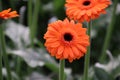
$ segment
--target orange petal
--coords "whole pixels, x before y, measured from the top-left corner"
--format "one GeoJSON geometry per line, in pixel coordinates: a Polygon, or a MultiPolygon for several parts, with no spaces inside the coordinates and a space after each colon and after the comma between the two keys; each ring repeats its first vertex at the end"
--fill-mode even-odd
{"type": "Polygon", "coordinates": [[[75,56],[71,48],[70,47],[66,48],[68,49],[69,55],[71,58],[75,58],[73,57],[75,56]]]}
{"type": "Polygon", "coordinates": [[[70,47],[72,48],[72,50],[76,56],[79,56],[80,52],[75,46],[70,47]]]}
{"type": "Polygon", "coordinates": [[[84,46],[80,45],[77,45],[77,48],[84,54],[87,50],[84,46]]]}
{"type": "Polygon", "coordinates": [[[64,49],[64,47],[63,46],[59,46],[58,49],[58,50],[57,54],[60,55],[63,53],[64,49]]]}
{"type": "Polygon", "coordinates": [[[68,58],[69,54],[68,56],[69,52],[67,48],[64,48],[63,56],[65,59],[68,58]]]}

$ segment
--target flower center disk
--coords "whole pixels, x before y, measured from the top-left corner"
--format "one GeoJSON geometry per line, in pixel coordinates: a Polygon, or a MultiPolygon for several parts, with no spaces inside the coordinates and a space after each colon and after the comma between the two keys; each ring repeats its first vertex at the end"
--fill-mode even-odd
{"type": "Polygon", "coordinates": [[[70,33],[65,33],[64,36],[64,40],[66,41],[70,41],[74,38],[73,37],[70,33]]]}
{"type": "Polygon", "coordinates": [[[85,6],[89,6],[91,2],[88,0],[87,0],[83,2],[84,7],[85,6]]]}

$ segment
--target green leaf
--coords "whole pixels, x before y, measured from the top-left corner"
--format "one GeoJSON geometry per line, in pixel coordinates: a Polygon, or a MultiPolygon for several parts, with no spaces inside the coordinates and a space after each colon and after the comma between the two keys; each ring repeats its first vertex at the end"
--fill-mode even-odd
{"type": "Polygon", "coordinates": [[[105,70],[95,67],[94,69],[95,71],[95,76],[94,80],[109,80],[113,80],[113,79],[112,75],[108,74],[105,70]],[[95,79],[95,78],[96,78],[97,79],[95,79]]]}
{"type": "Polygon", "coordinates": [[[118,66],[114,69],[112,71],[111,75],[113,75],[115,77],[120,74],[120,65],[118,66]]]}
{"type": "Polygon", "coordinates": [[[22,58],[29,66],[34,68],[38,66],[42,66],[41,67],[45,65],[47,63],[51,63],[55,65],[53,66],[57,66],[58,65],[54,59],[45,51],[47,50],[40,48],[42,49],[37,49],[27,48],[29,49],[25,49],[13,50],[8,50],[8,53],[10,53],[18,56],[22,58]]]}
{"type": "Polygon", "coordinates": [[[50,69],[50,70],[54,72],[59,73],[59,66],[52,63],[50,63],[46,62],[45,66],[50,69]]]}

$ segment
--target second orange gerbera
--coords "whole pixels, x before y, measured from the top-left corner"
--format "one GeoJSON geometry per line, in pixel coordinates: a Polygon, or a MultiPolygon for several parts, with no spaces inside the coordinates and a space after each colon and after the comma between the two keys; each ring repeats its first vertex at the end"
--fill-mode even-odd
{"type": "Polygon", "coordinates": [[[58,59],[68,59],[71,63],[74,59],[78,59],[80,58],[85,54],[87,50],[86,49],[89,44],[89,38],[87,34],[86,36],[86,28],[82,28],[82,24],[80,23],[76,23],[76,25],[74,21],[70,21],[67,19],[66,19],[63,21],[59,20],[55,22],[49,24],[48,27],[46,34],[44,35],[44,39],[46,39],[45,45],[47,49],[50,53],[51,55],[56,57],[58,59]]]}
{"type": "Polygon", "coordinates": [[[90,19],[95,19],[99,17],[101,13],[106,13],[104,9],[109,6],[111,2],[109,1],[111,0],[66,0],[66,5],[65,3],[66,9],[66,13],[70,19],[78,20],[79,22],[88,21],[89,23],[90,19]]]}
{"type": "Polygon", "coordinates": [[[9,9],[1,11],[0,14],[0,18],[5,19],[11,18],[19,16],[16,11],[9,12],[11,11],[11,8],[9,8],[9,9]]]}

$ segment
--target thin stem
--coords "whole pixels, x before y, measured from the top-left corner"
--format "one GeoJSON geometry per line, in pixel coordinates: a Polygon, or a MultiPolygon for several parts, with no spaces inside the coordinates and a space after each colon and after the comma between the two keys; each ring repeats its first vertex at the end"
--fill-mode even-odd
{"type": "Polygon", "coordinates": [[[19,57],[17,57],[17,66],[16,71],[19,76],[20,76],[20,71],[21,73],[20,69],[21,71],[20,67],[21,69],[21,58],[19,57]]]}
{"type": "Polygon", "coordinates": [[[31,33],[32,39],[34,39],[36,35],[37,30],[36,32],[37,28],[38,16],[39,12],[40,0],[36,0],[35,4],[33,5],[35,5],[34,10],[33,16],[34,15],[32,18],[33,22],[32,20],[32,27],[31,25],[32,32],[31,33]]]}
{"type": "MultiPolygon", "coordinates": [[[[17,62],[16,69],[16,73],[20,76],[21,72],[21,68],[22,62],[21,58],[18,56],[17,57],[17,62]]],[[[25,9],[24,12],[21,8],[19,11],[20,16],[19,17],[19,23],[22,24],[23,24],[25,18],[24,17],[25,13],[25,9]]],[[[16,44],[18,47],[18,49],[20,45],[16,44]]],[[[19,76],[20,80],[21,80],[21,76],[20,78],[19,76]]]]}
{"type": "Polygon", "coordinates": [[[3,31],[3,26],[0,27],[1,28],[0,35],[1,35],[0,39],[1,43],[1,47],[3,58],[6,68],[7,72],[7,77],[8,75],[7,80],[12,80],[11,72],[10,69],[8,61],[8,57],[6,51],[5,43],[5,39],[3,31]]]}
{"type": "MultiPolygon", "coordinates": [[[[2,76],[2,46],[1,46],[1,31],[2,29],[0,28],[0,80],[3,80],[3,76],[2,76]]],[[[0,5],[1,5],[1,7],[0,7],[0,12],[2,10],[2,1],[0,0],[0,5]]],[[[1,23],[1,22],[0,23],[1,23]]],[[[1,27],[1,26],[0,26],[1,27]]]]}
{"type": "Polygon", "coordinates": [[[30,34],[31,42],[31,46],[35,45],[34,44],[33,42],[32,31],[32,23],[31,25],[32,21],[32,0],[28,0],[28,25],[30,28],[30,34]]]}
{"type": "MultiPolygon", "coordinates": [[[[90,51],[91,45],[87,48],[87,52],[85,56],[84,69],[84,75],[83,80],[88,80],[88,72],[90,61],[90,51]]],[[[91,20],[88,24],[88,29],[87,34],[88,34],[90,38],[89,37],[90,44],[91,42],[91,37],[90,36],[91,32],[92,22],[91,20]]]]}
{"type": "Polygon", "coordinates": [[[104,44],[102,49],[101,56],[99,60],[101,63],[104,62],[104,61],[106,57],[106,51],[108,47],[110,42],[113,29],[115,22],[116,16],[115,16],[117,4],[118,2],[118,0],[115,0],[113,9],[111,21],[108,27],[106,35],[104,44]]]}
{"type": "Polygon", "coordinates": [[[59,73],[59,80],[64,80],[65,76],[64,69],[65,64],[65,60],[60,60],[60,64],[59,73]]]}
{"type": "Polygon", "coordinates": [[[36,1],[33,13],[34,16],[32,18],[32,0],[29,0],[28,3],[28,24],[30,28],[30,32],[31,42],[31,46],[34,47],[34,39],[36,35],[37,30],[36,32],[37,28],[37,24],[38,18],[37,20],[39,12],[40,1],[38,0],[36,0],[36,1]]]}
{"type": "MultiPolygon", "coordinates": [[[[2,29],[0,28],[0,80],[3,80],[3,77],[2,77],[2,46],[1,46],[1,31],[2,29]]],[[[1,27],[1,26],[0,26],[1,27]]]]}
{"type": "Polygon", "coordinates": [[[0,0],[0,6],[1,4],[0,8],[0,12],[2,9],[2,0],[0,0]]]}
{"type": "MultiPolygon", "coordinates": [[[[28,3],[28,24],[30,28],[30,33],[31,43],[31,47],[34,48],[34,41],[36,34],[37,30],[36,32],[37,24],[37,23],[38,19],[37,21],[39,10],[40,2],[39,1],[41,0],[36,0],[35,7],[34,6],[34,11],[32,11],[32,0],[29,0],[28,3]],[[33,13],[32,14],[32,12],[33,12],[33,13]]],[[[30,68],[28,68],[28,73],[30,73],[32,69],[30,68]]]]}

